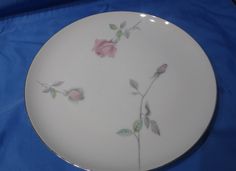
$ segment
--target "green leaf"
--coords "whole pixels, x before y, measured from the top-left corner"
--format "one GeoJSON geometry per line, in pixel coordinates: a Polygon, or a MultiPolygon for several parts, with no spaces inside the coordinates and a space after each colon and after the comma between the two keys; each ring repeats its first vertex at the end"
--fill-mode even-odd
{"type": "Polygon", "coordinates": [[[117,44],[119,42],[121,38],[119,37],[117,37],[115,41],[117,44]]]}
{"type": "Polygon", "coordinates": [[[116,36],[119,40],[123,34],[124,33],[120,30],[119,29],[116,33],[116,36]]]}
{"type": "Polygon", "coordinates": [[[124,36],[128,39],[130,36],[130,32],[127,30],[125,30],[123,34],[124,34],[124,36]]]}
{"type": "Polygon", "coordinates": [[[54,86],[56,86],[54,87],[62,85],[64,82],[65,81],[59,81],[55,82],[51,85],[54,86]]]}
{"type": "Polygon", "coordinates": [[[133,124],[133,131],[136,132],[140,132],[140,130],[141,130],[143,125],[142,120],[136,120],[133,124]]]}
{"type": "Polygon", "coordinates": [[[112,30],[117,30],[119,28],[114,24],[109,24],[109,25],[112,30]]]}
{"type": "Polygon", "coordinates": [[[128,22],[124,21],[120,24],[120,27],[121,29],[125,27],[127,23],[128,22]]]}
{"type": "Polygon", "coordinates": [[[54,99],[56,96],[56,90],[52,88],[51,87],[50,92],[51,95],[54,99]]]}
{"type": "Polygon", "coordinates": [[[122,129],[118,131],[117,134],[121,136],[127,136],[125,137],[130,136],[133,134],[132,130],[128,129],[122,129]]]}
{"type": "Polygon", "coordinates": [[[132,28],[135,30],[141,30],[140,27],[136,26],[132,28]]]}
{"type": "Polygon", "coordinates": [[[139,93],[137,92],[132,92],[132,95],[139,95],[139,93]]]}
{"type": "Polygon", "coordinates": [[[152,120],[150,120],[151,128],[152,132],[158,135],[160,135],[160,130],[158,126],[156,121],[152,120]]]}
{"type": "Polygon", "coordinates": [[[46,93],[50,92],[50,89],[52,88],[46,88],[41,92],[46,93]]]}
{"type": "Polygon", "coordinates": [[[135,89],[138,89],[138,82],[132,79],[130,79],[129,82],[131,86],[135,89]]]}
{"type": "Polygon", "coordinates": [[[150,120],[148,116],[145,116],[144,119],[144,123],[147,129],[149,128],[150,124],[150,120]]]}
{"type": "Polygon", "coordinates": [[[152,115],[151,114],[151,112],[148,102],[146,102],[145,107],[146,111],[147,111],[145,115],[148,116],[152,115]]]}

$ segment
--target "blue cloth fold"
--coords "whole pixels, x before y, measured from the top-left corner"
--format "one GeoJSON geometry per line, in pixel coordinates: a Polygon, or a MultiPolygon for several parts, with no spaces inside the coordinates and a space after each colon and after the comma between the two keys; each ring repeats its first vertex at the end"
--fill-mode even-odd
{"type": "Polygon", "coordinates": [[[41,1],[35,0],[1,0],[0,5],[0,17],[3,17],[11,15],[15,15],[19,13],[31,11],[40,9],[45,8],[51,7],[52,6],[64,4],[70,2],[77,1],[75,0],[39,0],[41,1]]]}
{"type": "Polygon", "coordinates": [[[160,169],[163,171],[207,171],[211,170],[218,171],[236,171],[236,165],[236,89],[236,7],[231,0],[174,0],[81,0],[79,1],[44,10],[39,10],[21,14],[0,20],[0,126],[0,171],[76,171],[80,170],[60,159],[44,145],[34,131],[28,118],[25,107],[24,94],[24,88],[27,72],[34,57],[38,51],[46,41],[58,31],[67,25],[77,20],[90,15],[110,11],[133,11],[147,13],[161,17],[175,24],[183,29],[193,37],[201,46],[209,57],[215,72],[218,88],[218,97],[216,110],[214,119],[205,136],[195,148],[175,162],[160,169]]]}

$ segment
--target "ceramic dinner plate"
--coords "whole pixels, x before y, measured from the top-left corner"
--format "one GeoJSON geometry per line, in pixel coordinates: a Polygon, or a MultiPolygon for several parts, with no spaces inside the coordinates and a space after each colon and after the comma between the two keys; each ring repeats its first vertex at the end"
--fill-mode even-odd
{"type": "Polygon", "coordinates": [[[34,129],[46,145],[59,156],[70,163],[86,170],[101,171],[142,171],[157,168],[170,162],[182,155],[196,143],[207,128],[212,118],[216,100],[216,85],[213,70],[205,53],[195,41],[186,33],[175,25],[157,17],[145,14],[130,12],[111,12],[90,16],[75,22],[66,27],[52,37],[41,49],[35,58],[28,73],[25,92],[27,110],[34,129]]]}

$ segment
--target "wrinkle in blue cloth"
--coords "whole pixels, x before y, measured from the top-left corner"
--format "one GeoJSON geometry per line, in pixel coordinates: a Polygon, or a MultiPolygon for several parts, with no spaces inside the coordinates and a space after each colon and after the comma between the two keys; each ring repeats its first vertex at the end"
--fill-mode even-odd
{"type": "Polygon", "coordinates": [[[40,9],[45,8],[51,7],[52,6],[64,4],[70,2],[77,1],[75,0],[42,0],[38,1],[26,0],[1,0],[0,5],[0,17],[3,17],[11,15],[15,15],[19,13],[31,11],[40,9]]]}
{"type": "Polygon", "coordinates": [[[81,170],[67,163],[59,158],[44,145],[34,131],[27,116],[24,99],[24,88],[27,72],[34,57],[45,42],[58,31],[69,24],[77,20],[87,16],[103,12],[112,11],[133,11],[152,14],[168,20],[183,29],[195,39],[201,46],[208,56],[212,64],[216,77],[218,89],[218,97],[214,120],[208,131],[206,139],[191,153],[177,161],[167,166],[159,169],[163,171],[236,171],[236,165],[235,163],[236,157],[236,79],[236,7],[231,0],[175,0],[80,0],[80,1],[45,10],[39,10],[17,15],[0,20],[0,171],[76,171],[81,170]]]}

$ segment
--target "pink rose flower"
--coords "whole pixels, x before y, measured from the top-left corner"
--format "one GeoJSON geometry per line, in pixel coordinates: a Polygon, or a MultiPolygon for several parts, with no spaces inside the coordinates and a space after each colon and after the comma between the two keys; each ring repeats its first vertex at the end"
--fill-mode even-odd
{"type": "Polygon", "coordinates": [[[114,57],[116,53],[117,50],[116,45],[115,43],[110,40],[111,41],[100,39],[96,39],[95,42],[94,46],[92,50],[95,51],[95,52],[98,56],[103,57],[107,56],[110,57],[114,57]]]}
{"type": "Polygon", "coordinates": [[[72,89],[68,91],[67,94],[69,100],[74,101],[79,101],[84,99],[84,94],[82,89],[72,89]]]}

